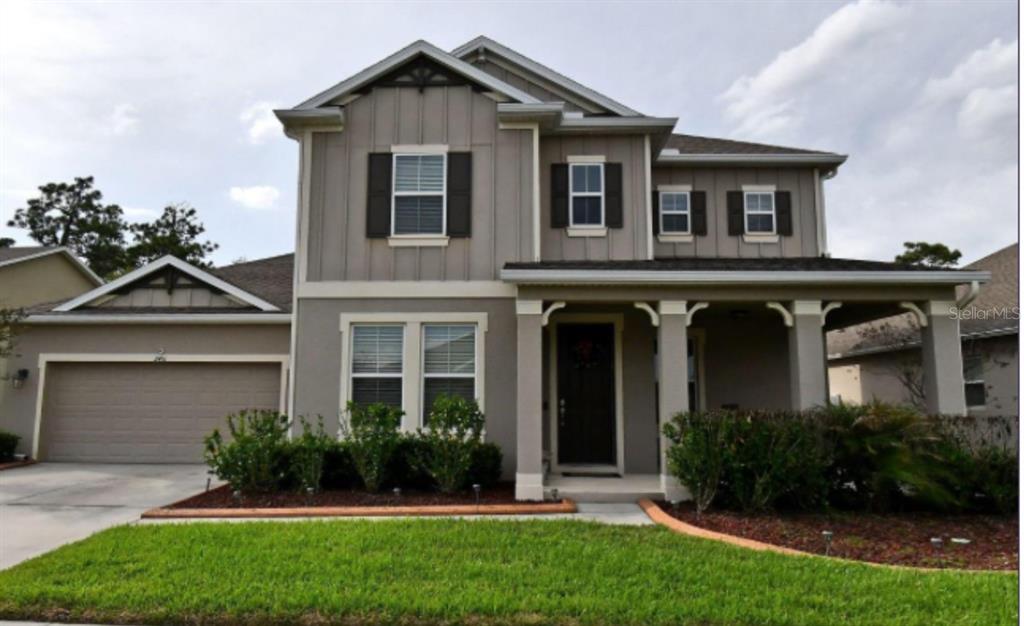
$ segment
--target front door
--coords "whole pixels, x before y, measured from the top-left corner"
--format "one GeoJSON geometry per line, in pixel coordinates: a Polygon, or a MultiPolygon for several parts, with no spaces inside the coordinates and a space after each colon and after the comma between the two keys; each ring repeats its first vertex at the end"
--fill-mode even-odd
{"type": "Polygon", "coordinates": [[[612,323],[565,323],[557,327],[557,379],[558,403],[556,408],[558,421],[557,434],[557,460],[560,465],[578,464],[585,465],[616,465],[615,328],[612,323]]]}

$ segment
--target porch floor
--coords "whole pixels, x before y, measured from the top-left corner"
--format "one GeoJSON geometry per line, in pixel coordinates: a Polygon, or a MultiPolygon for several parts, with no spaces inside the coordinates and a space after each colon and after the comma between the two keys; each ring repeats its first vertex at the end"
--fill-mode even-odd
{"type": "Polygon", "coordinates": [[[657,499],[663,498],[660,476],[656,474],[630,474],[623,476],[603,476],[583,477],[552,474],[545,483],[545,492],[549,494],[554,489],[558,489],[558,495],[570,498],[578,502],[633,502],[642,497],[657,499]]]}

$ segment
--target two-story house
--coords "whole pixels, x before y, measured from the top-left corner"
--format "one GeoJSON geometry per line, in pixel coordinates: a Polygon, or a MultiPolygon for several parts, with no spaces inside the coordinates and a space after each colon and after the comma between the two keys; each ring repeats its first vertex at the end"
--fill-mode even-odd
{"type": "MultiPolygon", "coordinates": [[[[121,324],[108,307],[127,298],[145,304],[120,313],[136,332],[129,349],[138,351],[152,332],[145,363],[162,359],[151,375],[186,361],[176,389],[209,386],[209,363],[234,363],[231,402],[279,403],[294,415],[321,415],[336,429],[348,403],[384,402],[403,408],[405,429],[419,428],[434,398],[445,392],[475,398],[487,415],[486,437],[505,449],[505,471],[520,498],[541,498],[547,490],[597,495],[678,494],[678,486],[666,475],[661,425],[680,410],[723,407],[808,408],[828,402],[824,331],[909,310],[920,320],[929,410],[953,414],[965,411],[956,316],[956,286],[986,281],[986,272],[939,271],[828,256],[823,188],[847,157],[831,153],[676,134],[677,119],[646,116],[483,36],[449,53],[420,40],[277,116],[299,147],[299,194],[294,265],[282,259],[205,273],[167,260],[35,318],[53,329],[93,314],[121,324]],[[179,280],[188,286],[175,309],[146,309],[156,296],[135,295],[136,288],[171,292],[179,280]],[[242,394],[245,380],[257,381],[273,390],[255,399],[242,394]],[[241,362],[262,370],[238,372],[241,362]],[[285,265],[292,285],[281,285],[285,265]]],[[[20,422],[45,452],[48,427],[60,432],[68,454],[68,425],[73,403],[33,380],[36,401],[22,400],[35,416],[20,422]]],[[[66,362],[43,359],[44,345],[26,347],[44,379],[47,362],[71,376],[66,362]]],[[[224,409],[223,394],[206,408],[224,409]]]]}

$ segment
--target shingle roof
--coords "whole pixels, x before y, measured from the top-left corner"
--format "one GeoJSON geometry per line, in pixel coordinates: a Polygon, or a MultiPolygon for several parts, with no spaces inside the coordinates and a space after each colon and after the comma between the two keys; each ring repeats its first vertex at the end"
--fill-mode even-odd
{"type": "Polygon", "coordinates": [[[289,253],[282,255],[238,263],[210,270],[212,274],[279,307],[283,311],[290,311],[292,307],[293,277],[294,254],[289,253]]]}
{"type": "Polygon", "coordinates": [[[937,270],[920,266],[878,261],[824,257],[744,258],[689,257],[683,258],[644,260],[515,262],[505,264],[504,268],[511,270],[583,270],[666,271],[876,271],[904,271],[929,272],[937,270]]]}
{"type": "Polygon", "coordinates": [[[36,255],[51,250],[56,250],[59,248],[43,246],[19,246],[15,247],[0,248],[0,263],[2,263],[36,255]]]}
{"type": "Polygon", "coordinates": [[[756,143],[726,139],[683,134],[671,134],[664,148],[676,149],[682,154],[753,154],[757,155],[774,154],[782,154],[833,155],[834,153],[756,143]]]}
{"type": "MultiPolygon", "coordinates": [[[[960,332],[963,337],[977,337],[996,334],[1013,334],[1019,332],[1019,321],[1012,313],[1018,303],[1019,283],[1018,270],[1019,244],[1013,244],[964,267],[963,269],[987,271],[991,273],[991,281],[982,286],[978,296],[962,313],[960,332]]],[[[917,346],[920,340],[912,315],[908,313],[853,326],[828,333],[827,342],[829,355],[852,355],[867,352],[876,352],[917,346]]],[[[961,288],[959,295],[964,295],[966,288],[961,288]]]]}

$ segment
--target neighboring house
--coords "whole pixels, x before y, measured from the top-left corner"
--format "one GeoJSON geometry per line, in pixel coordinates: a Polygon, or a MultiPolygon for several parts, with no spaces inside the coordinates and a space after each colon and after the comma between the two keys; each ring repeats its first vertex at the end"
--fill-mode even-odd
{"type": "Polygon", "coordinates": [[[485,37],[448,53],[420,40],[278,116],[299,147],[299,206],[291,299],[269,297],[267,290],[281,288],[277,272],[286,257],[205,272],[167,259],[29,320],[45,330],[24,357],[37,373],[18,399],[15,423],[43,458],[199,459],[198,439],[229,406],[280,404],[293,415],[321,415],[336,430],[347,403],[385,402],[404,409],[403,429],[417,429],[438,393],[475,397],[487,415],[486,436],[505,450],[505,471],[520,498],[538,498],[553,487],[564,493],[681,495],[666,471],[660,427],[680,410],[717,407],[809,408],[828,401],[824,331],[912,309],[930,322],[922,332],[927,400],[933,411],[964,411],[957,324],[944,314],[957,300],[956,286],[988,279],[987,272],[927,269],[827,257],[823,185],[846,159],[843,155],[672,133],[677,119],[646,116],[485,37]],[[255,370],[287,374],[287,385],[255,370]],[[95,446],[82,451],[80,442],[86,433],[95,446]],[[218,373],[236,371],[228,384],[218,373]]]}
{"type": "MultiPolygon", "coordinates": [[[[60,301],[85,292],[103,283],[102,279],[65,247],[16,246],[0,249],[0,309],[17,310],[48,302],[60,301]]],[[[0,357],[0,415],[3,415],[4,398],[14,384],[23,385],[23,378],[28,372],[23,368],[11,368],[6,359],[0,357]]]]}
{"type": "MultiPolygon", "coordinates": [[[[1018,244],[1012,244],[969,265],[965,269],[991,272],[991,280],[959,314],[966,405],[970,414],[982,416],[1017,416],[1019,403],[1019,319],[1018,244]]],[[[830,332],[828,338],[830,393],[834,399],[855,403],[878,401],[923,405],[922,388],[921,347],[919,330],[913,317],[904,315],[830,332]]]]}

